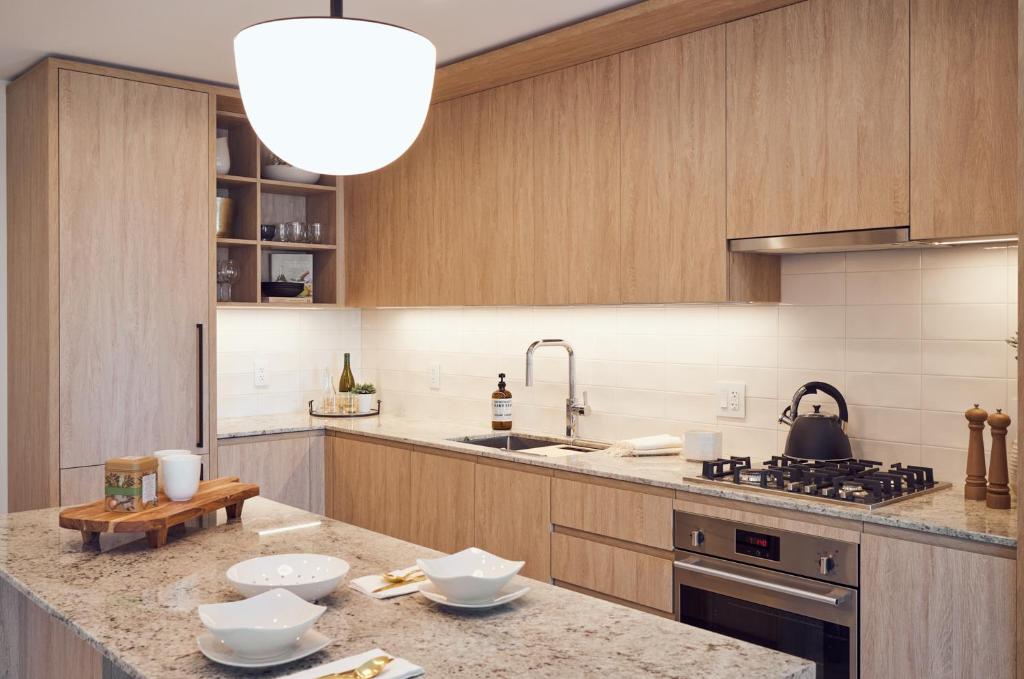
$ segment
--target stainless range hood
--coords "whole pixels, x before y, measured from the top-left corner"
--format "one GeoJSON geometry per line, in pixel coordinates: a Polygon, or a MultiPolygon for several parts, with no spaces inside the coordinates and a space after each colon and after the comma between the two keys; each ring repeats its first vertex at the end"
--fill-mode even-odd
{"type": "Polygon", "coordinates": [[[1019,240],[1016,235],[984,237],[973,237],[927,241],[911,241],[909,226],[898,227],[767,237],[746,238],[729,240],[729,251],[734,252],[772,254],[800,254],[892,249],[899,248],[920,248],[943,247],[958,245],[1015,243],[1019,240]]]}

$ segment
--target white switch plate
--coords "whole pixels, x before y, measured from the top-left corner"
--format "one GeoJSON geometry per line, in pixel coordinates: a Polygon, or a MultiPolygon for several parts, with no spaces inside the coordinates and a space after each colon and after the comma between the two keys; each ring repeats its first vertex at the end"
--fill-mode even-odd
{"type": "Polygon", "coordinates": [[[719,381],[716,384],[716,413],[718,417],[733,418],[745,418],[745,382],[719,381]]]}
{"type": "Polygon", "coordinates": [[[441,368],[440,363],[435,361],[430,363],[430,388],[434,390],[440,389],[441,375],[441,368]]]}
{"type": "Polygon", "coordinates": [[[268,386],[267,363],[263,360],[253,360],[253,383],[254,387],[263,387],[268,386]]]}

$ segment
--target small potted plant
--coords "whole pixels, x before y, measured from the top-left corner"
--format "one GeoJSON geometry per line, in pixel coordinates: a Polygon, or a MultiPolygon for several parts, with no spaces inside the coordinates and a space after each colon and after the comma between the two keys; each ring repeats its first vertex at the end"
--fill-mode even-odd
{"type": "Polygon", "coordinates": [[[358,400],[358,413],[367,413],[373,410],[374,395],[376,394],[376,387],[371,383],[365,383],[361,384],[357,383],[352,387],[352,393],[356,395],[358,400]]]}

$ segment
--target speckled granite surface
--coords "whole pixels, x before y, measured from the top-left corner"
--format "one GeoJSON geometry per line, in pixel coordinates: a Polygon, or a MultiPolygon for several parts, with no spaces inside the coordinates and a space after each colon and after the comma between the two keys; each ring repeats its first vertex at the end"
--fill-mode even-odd
{"type": "MultiPolygon", "coordinates": [[[[196,611],[198,604],[239,599],[223,575],[232,563],[256,556],[299,551],[337,555],[351,563],[350,578],[412,564],[416,558],[437,555],[430,550],[259,498],[247,501],[240,522],[227,523],[222,509],[206,528],[194,529],[157,550],[147,548],[143,539],[120,545],[102,540],[103,552],[83,548],[78,532],[57,528],[57,508],[0,516],[0,575],[65,622],[131,677],[168,679],[254,676],[209,662],[197,649],[195,636],[203,630],[196,611]],[[267,535],[260,532],[288,527],[296,529],[267,535]]],[[[533,588],[526,596],[498,610],[453,613],[416,595],[381,601],[359,594],[343,585],[323,602],[330,607],[315,627],[334,642],[310,658],[258,675],[278,676],[378,647],[422,665],[432,677],[703,677],[711,679],[758,677],[808,679],[815,675],[810,662],[532,580],[519,579],[533,588]]]]}
{"type": "Polygon", "coordinates": [[[347,419],[314,418],[304,413],[285,415],[223,419],[218,421],[218,436],[222,439],[245,436],[327,429],[449,450],[702,494],[752,502],[763,505],[931,533],[1015,548],[1017,539],[1016,501],[1011,511],[987,509],[984,502],[964,501],[961,485],[870,511],[858,507],[810,501],[797,496],[770,495],[729,485],[713,485],[684,481],[685,477],[698,477],[700,472],[699,464],[687,462],[681,458],[614,458],[599,452],[588,453],[552,459],[485,448],[448,440],[456,437],[491,433],[489,429],[474,428],[458,424],[410,419],[385,415],[378,417],[347,419]]]}

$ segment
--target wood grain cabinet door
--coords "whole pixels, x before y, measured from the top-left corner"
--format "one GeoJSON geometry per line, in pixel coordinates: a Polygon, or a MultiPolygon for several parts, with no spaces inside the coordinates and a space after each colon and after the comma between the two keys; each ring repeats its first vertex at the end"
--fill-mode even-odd
{"type": "Polygon", "coordinates": [[[251,441],[242,443],[222,442],[218,447],[219,476],[237,476],[242,482],[259,484],[261,496],[308,511],[312,510],[312,485],[310,451],[310,438],[306,436],[275,438],[268,441],[251,441]]]}
{"type": "Polygon", "coordinates": [[[550,547],[551,529],[550,506],[551,476],[495,466],[481,462],[476,464],[475,503],[475,541],[477,547],[506,558],[526,561],[521,575],[544,581],[550,578],[550,547]]]}
{"type": "Polygon", "coordinates": [[[912,122],[911,149],[911,237],[917,239],[1016,234],[1018,133],[1017,114],[1017,0],[911,0],[911,100],[912,122]]]}
{"type": "Polygon", "coordinates": [[[410,541],[439,551],[451,553],[473,546],[474,534],[474,462],[438,453],[430,453],[416,450],[411,453],[410,474],[410,541]]]}
{"type": "Polygon", "coordinates": [[[725,207],[725,124],[726,116],[725,29],[724,25],[621,53],[622,214],[622,242],[621,255],[622,299],[623,303],[715,301],[727,300],[727,275],[725,207]]]}
{"type": "Polygon", "coordinates": [[[409,539],[410,483],[410,449],[380,445],[367,441],[345,438],[329,437],[327,443],[329,449],[326,467],[330,488],[327,494],[327,505],[332,518],[400,539],[409,539]]]}
{"type": "Polygon", "coordinates": [[[809,0],[727,24],[728,156],[727,220],[729,238],[736,238],[900,226],[909,224],[909,0],[809,0]]]}
{"type": "Polygon", "coordinates": [[[157,449],[180,448],[206,452],[209,440],[209,378],[200,372],[199,352],[206,352],[207,331],[201,339],[197,324],[207,327],[210,317],[209,101],[206,93],[66,70],[60,70],[59,87],[60,408],[61,467],[96,465],[113,456],[148,454],[157,449]]]}

